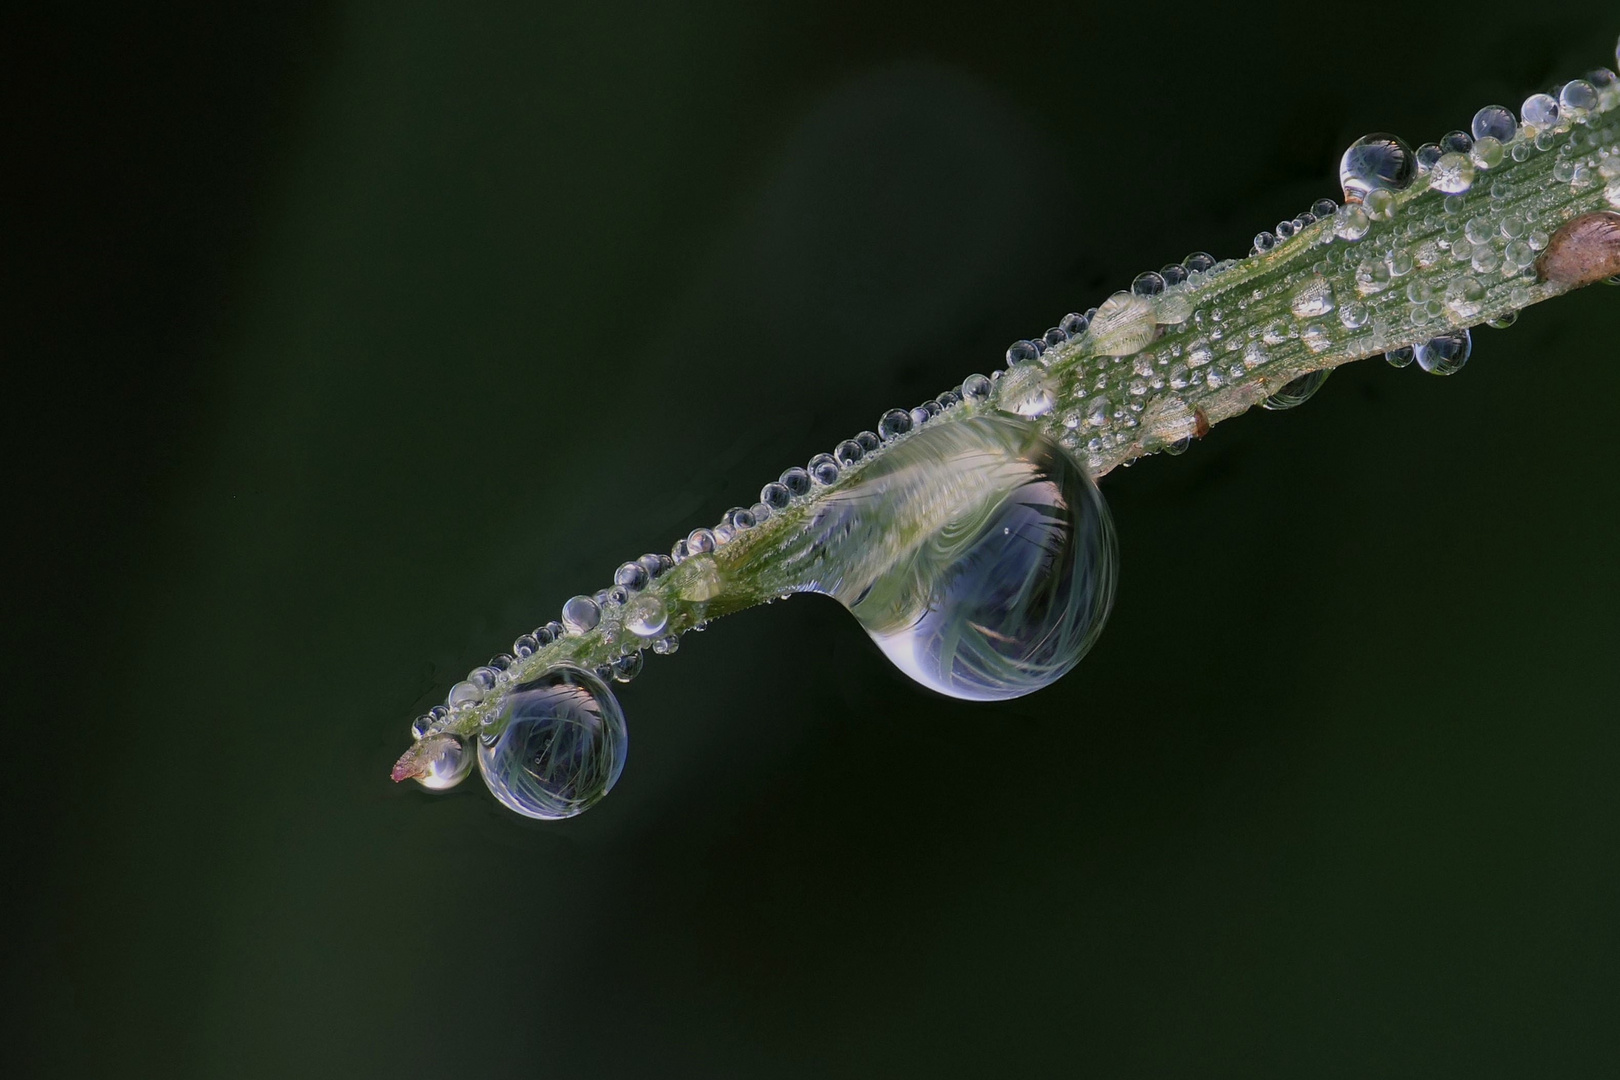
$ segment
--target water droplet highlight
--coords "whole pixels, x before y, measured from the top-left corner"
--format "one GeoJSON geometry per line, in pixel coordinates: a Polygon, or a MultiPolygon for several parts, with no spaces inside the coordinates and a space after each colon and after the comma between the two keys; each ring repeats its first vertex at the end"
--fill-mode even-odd
{"type": "Polygon", "coordinates": [[[1376,133],[1358,140],[1345,150],[1340,163],[1340,178],[1346,204],[1363,202],[1368,193],[1375,190],[1399,191],[1410,185],[1416,174],[1416,163],[1411,150],[1399,139],[1392,135],[1376,133]]]}
{"type": "Polygon", "coordinates": [[[1470,358],[1472,345],[1470,332],[1466,328],[1438,336],[1413,348],[1414,358],[1419,367],[1430,374],[1441,375],[1451,375],[1461,370],[1470,358]]]}

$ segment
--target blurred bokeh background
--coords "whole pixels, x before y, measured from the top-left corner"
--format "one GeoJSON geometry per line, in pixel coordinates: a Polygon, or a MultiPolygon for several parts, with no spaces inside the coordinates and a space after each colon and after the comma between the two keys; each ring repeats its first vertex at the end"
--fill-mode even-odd
{"type": "Polygon", "coordinates": [[[809,597],[721,622],[624,689],[630,762],[611,798],[577,821],[540,827],[498,809],[476,778],[446,797],[387,782],[411,719],[466,671],[633,555],[659,549],[881,414],[993,366],[1006,346],[1194,248],[1241,256],[1254,233],[1330,194],[1339,150],[1371,129],[1422,141],[1613,58],[1619,21],[1594,6],[1541,19],[1503,1],[1380,11],[1279,5],[756,3],[158,3],[133,10],[60,3],[7,15],[11,199],[4,284],[11,533],[5,628],[13,751],[7,786],[9,1050],[26,1076],[319,1077],[1034,1075],[1297,1077],[1598,1075],[1620,1068],[1620,820],[1614,512],[1620,290],[1593,288],[1477,336],[1472,364],[1450,380],[1369,361],[1339,372],[1307,407],[1226,423],[1182,459],[1154,458],[1106,479],[1123,574],[1113,622],[1082,667],[1049,691],[1004,706],[947,702],[908,684],[833,603],[809,597]]]}

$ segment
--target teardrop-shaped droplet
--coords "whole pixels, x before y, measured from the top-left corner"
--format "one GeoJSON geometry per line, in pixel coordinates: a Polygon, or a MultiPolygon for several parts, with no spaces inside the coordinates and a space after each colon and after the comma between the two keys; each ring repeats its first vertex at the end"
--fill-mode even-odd
{"type": "Polygon", "coordinates": [[[1360,138],[1343,153],[1340,165],[1340,177],[1345,203],[1361,203],[1368,193],[1375,190],[1399,191],[1409,186],[1416,175],[1416,162],[1412,152],[1399,138],[1388,134],[1377,133],[1360,138]]]}
{"type": "Polygon", "coordinates": [[[917,681],[948,696],[972,700],[1014,698],[1041,689],[1072,669],[1096,639],[1112,605],[1117,557],[1107,504],[1082,466],[1031,422],[1005,415],[989,415],[924,430],[877,461],[849,488],[830,495],[809,525],[815,580],[800,585],[844,602],[892,662],[917,681]]]}
{"type": "Polygon", "coordinates": [[[503,702],[488,733],[478,743],[478,764],[488,788],[503,805],[527,817],[550,820],[572,817],[592,807],[609,792],[621,774],[627,753],[627,731],[620,705],[603,681],[589,671],[563,664],[512,690],[503,702]]]}
{"type": "Polygon", "coordinates": [[[1436,337],[1414,347],[1414,357],[1419,367],[1430,374],[1441,375],[1450,375],[1462,370],[1471,355],[1471,335],[1469,329],[1463,328],[1436,337]]]}
{"type": "Polygon", "coordinates": [[[1304,403],[1316,393],[1331,374],[1333,369],[1320,369],[1295,378],[1286,384],[1276,393],[1265,399],[1261,404],[1265,409],[1279,411],[1293,408],[1304,403]]]}

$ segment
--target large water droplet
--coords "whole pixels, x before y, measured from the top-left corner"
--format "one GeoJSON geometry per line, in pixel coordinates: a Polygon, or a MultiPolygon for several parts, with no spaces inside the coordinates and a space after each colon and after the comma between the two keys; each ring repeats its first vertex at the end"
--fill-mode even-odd
{"type": "Polygon", "coordinates": [[[1340,178],[1346,203],[1362,202],[1368,193],[1375,190],[1399,191],[1410,185],[1416,173],[1416,161],[1410,149],[1397,137],[1387,134],[1372,134],[1356,141],[1343,154],[1340,165],[1340,178]]]}
{"type": "Polygon", "coordinates": [[[562,665],[514,689],[504,700],[489,733],[479,741],[478,764],[487,786],[500,802],[523,816],[551,820],[572,817],[590,808],[608,793],[621,775],[627,752],[627,732],[622,711],[613,694],[598,677],[577,667],[562,665]]]}
{"type": "Polygon", "coordinates": [[[821,563],[810,589],[833,596],[851,610],[891,661],[915,680],[948,696],[972,700],[1010,699],[1041,689],[1072,669],[1094,642],[1112,605],[1117,557],[1108,508],[1085,470],[1035,425],[1014,417],[994,414],[924,430],[874,464],[851,486],[828,497],[810,526],[821,563]]]}

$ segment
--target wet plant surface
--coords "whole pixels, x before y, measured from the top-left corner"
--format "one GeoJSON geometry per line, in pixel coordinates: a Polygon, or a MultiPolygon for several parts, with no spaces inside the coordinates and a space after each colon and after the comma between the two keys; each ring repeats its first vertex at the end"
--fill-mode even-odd
{"type": "MultiPolygon", "coordinates": [[[[27,478],[40,557],[17,571],[13,693],[47,689],[53,744],[89,752],[70,769],[29,762],[8,794],[24,909],[13,962],[29,1075],[966,1075],[1013,1069],[1140,1075],[1592,1074],[1614,1066],[1619,744],[1606,672],[1617,639],[1612,420],[1620,291],[1598,286],[1525,311],[1511,330],[1476,329],[1466,371],[1438,380],[1373,361],[1346,366],[1297,409],[1221,423],[1182,457],[1159,454],[1102,478],[1123,558],[1112,618],[1079,668],[1034,695],[994,704],[921,691],[837,603],[810,596],[729,618],[614,689],[635,734],[614,793],[577,821],[526,822],[471,782],[442,795],[386,781],[411,716],[630,556],[714,523],[781,469],[1001,361],[1009,344],[1197,249],[1233,256],[1334,188],[1342,150],[1368,131],[1397,131],[1413,146],[1613,58],[1614,25],[1524,29],[1516,7],[1475,7],[1467,63],[1396,64],[1378,79],[1356,50],[1304,46],[1313,33],[1275,11],[938,10],[926,21],[882,9],[717,7],[703,15],[486,6],[428,13],[375,6],[208,23],[175,11],[146,26],[76,30],[106,152],[23,292],[48,330],[29,342],[27,478]]],[[[1414,57],[1457,41],[1455,10],[1402,15],[1414,57]]],[[[528,747],[561,769],[577,761],[545,730],[528,747]]]]}

